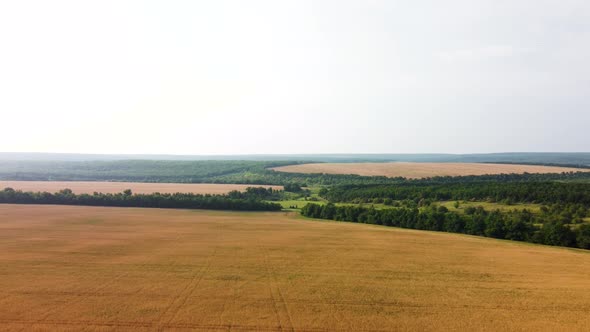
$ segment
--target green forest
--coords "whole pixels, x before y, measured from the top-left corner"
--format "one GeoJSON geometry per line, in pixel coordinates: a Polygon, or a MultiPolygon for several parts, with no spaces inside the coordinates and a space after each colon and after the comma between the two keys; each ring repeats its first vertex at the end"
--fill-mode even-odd
{"type": "Polygon", "coordinates": [[[582,221],[588,214],[588,210],[585,206],[572,204],[558,205],[544,209],[542,213],[537,215],[527,210],[502,213],[498,210],[488,211],[482,208],[471,208],[464,214],[453,212],[444,207],[437,207],[433,205],[423,209],[405,207],[379,210],[372,208],[349,206],[336,206],[331,203],[324,205],[310,203],[303,207],[301,214],[307,217],[340,221],[353,222],[432,231],[459,233],[518,241],[530,242],[548,245],[574,247],[585,249],[590,249],[590,224],[582,221]]]}
{"type": "Polygon", "coordinates": [[[26,192],[15,190],[11,188],[5,188],[0,193],[0,203],[25,204],[44,204],[98,206],[130,207],[196,209],[251,211],[278,211],[282,209],[280,204],[264,201],[274,195],[274,191],[270,188],[249,188],[245,193],[234,191],[226,195],[207,195],[182,193],[166,194],[157,193],[149,194],[135,194],[130,190],[115,194],[96,193],[92,194],[75,194],[67,188],[56,193],[42,192],[26,192]]]}
{"type": "Polygon", "coordinates": [[[281,185],[296,183],[301,186],[370,185],[382,184],[389,185],[404,183],[415,183],[419,184],[481,182],[561,181],[590,182],[590,173],[586,172],[555,174],[510,174],[477,176],[437,177],[422,179],[389,178],[382,176],[339,175],[331,174],[304,174],[277,172],[269,169],[275,167],[304,163],[306,161],[256,161],[218,160],[196,161],[158,160],[75,161],[42,161],[0,160],[0,180],[51,181],[108,181],[131,182],[176,183],[221,183],[267,185],[281,185]]]}
{"type": "Polygon", "coordinates": [[[8,188],[0,191],[0,203],[42,204],[203,209],[253,211],[279,211],[282,207],[299,212],[306,217],[426,230],[460,233],[519,241],[590,249],[590,172],[551,174],[508,174],[473,176],[439,177],[419,179],[391,178],[376,176],[286,173],[273,171],[272,167],[296,164],[305,161],[227,160],[124,160],[62,161],[40,160],[35,161],[1,160],[0,165],[0,180],[161,182],[180,183],[228,183],[253,185],[244,192],[235,191],[224,195],[172,194],[134,194],[130,190],[116,194],[75,194],[67,188],[57,193],[24,192],[8,188]],[[285,190],[256,188],[257,185],[283,185],[285,190]],[[454,201],[455,209],[447,208],[454,201]]]}

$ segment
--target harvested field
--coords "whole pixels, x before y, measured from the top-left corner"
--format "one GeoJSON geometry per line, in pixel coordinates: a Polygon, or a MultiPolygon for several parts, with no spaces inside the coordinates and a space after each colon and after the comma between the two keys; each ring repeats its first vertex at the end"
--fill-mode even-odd
{"type": "MultiPolygon", "coordinates": [[[[131,189],[135,193],[149,194],[154,192],[167,193],[174,193],[178,192],[200,194],[225,194],[233,190],[243,191],[248,187],[256,187],[261,185],[220,184],[191,184],[169,183],[150,183],[128,182],[104,182],[80,181],[0,181],[0,189],[8,187],[18,190],[38,192],[39,191],[56,192],[66,188],[71,189],[74,193],[79,194],[85,193],[90,194],[94,192],[107,193],[119,193],[127,189],[131,189]]],[[[262,187],[278,189],[282,189],[282,186],[276,186],[262,185],[262,187]]]]}
{"type": "Polygon", "coordinates": [[[588,331],[590,323],[590,252],[532,245],[452,234],[415,231],[348,223],[309,221],[287,213],[243,213],[123,208],[17,205],[0,205],[0,329],[11,331],[51,330],[70,331],[188,331],[296,331],[485,330],[588,331]]]}
{"type": "Polygon", "coordinates": [[[522,173],[558,173],[567,172],[590,171],[590,169],[584,169],[561,167],[526,165],[500,164],[468,163],[419,163],[396,162],[392,163],[328,163],[306,164],[294,165],[272,168],[274,171],[297,173],[353,174],[367,176],[380,176],[414,178],[422,178],[438,176],[459,176],[474,175],[522,173]]]}

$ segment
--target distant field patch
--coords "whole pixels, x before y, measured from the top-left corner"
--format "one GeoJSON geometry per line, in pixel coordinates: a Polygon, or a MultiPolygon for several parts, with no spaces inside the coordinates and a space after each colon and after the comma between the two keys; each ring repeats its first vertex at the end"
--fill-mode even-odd
{"type": "Polygon", "coordinates": [[[16,190],[40,192],[56,192],[66,188],[71,189],[74,193],[79,194],[85,193],[90,194],[94,192],[107,193],[118,193],[130,188],[134,193],[148,194],[156,192],[165,193],[174,193],[179,192],[183,193],[206,194],[225,194],[233,190],[243,191],[249,187],[261,187],[277,189],[282,189],[282,186],[254,185],[228,184],[189,184],[167,183],[151,183],[123,182],[61,181],[0,181],[0,189],[10,187],[16,190]]]}
{"type": "Polygon", "coordinates": [[[461,176],[474,175],[524,173],[558,173],[567,172],[590,171],[589,169],[583,169],[564,167],[560,167],[529,165],[497,164],[471,163],[420,163],[394,162],[392,163],[317,163],[294,165],[272,168],[273,170],[281,172],[299,173],[352,174],[367,176],[403,177],[408,178],[422,178],[438,176],[461,176]]]}

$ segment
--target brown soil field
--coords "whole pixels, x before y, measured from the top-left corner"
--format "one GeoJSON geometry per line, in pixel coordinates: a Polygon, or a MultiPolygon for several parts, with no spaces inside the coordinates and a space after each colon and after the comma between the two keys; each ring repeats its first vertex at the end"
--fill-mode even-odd
{"type": "MultiPolygon", "coordinates": [[[[0,181],[0,190],[9,187],[18,190],[39,192],[40,191],[55,192],[67,188],[78,194],[86,193],[91,195],[93,192],[108,193],[119,193],[127,189],[131,189],[135,193],[149,194],[154,192],[167,193],[175,193],[180,192],[184,193],[205,194],[225,194],[233,190],[243,191],[248,187],[260,187],[261,185],[220,184],[190,184],[168,183],[149,183],[127,182],[102,182],[80,181],[0,181]]],[[[262,187],[278,189],[283,189],[283,186],[278,186],[262,185],[262,187]]]]}
{"type": "Polygon", "coordinates": [[[590,171],[589,169],[529,165],[495,164],[471,163],[420,163],[394,162],[392,163],[325,163],[293,165],[273,168],[273,170],[282,172],[303,173],[349,174],[353,174],[365,176],[383,176],[392,177],[423,178],[437,176],[457,176],[474,175],[522,173],[555,173],[585,171],[590,171]]]}
{"type": "Polygon", "coordinates": [[[589,331],[590,324],[590,252],[451,234],[399,229],[357,224],[306,220],[288,213],[244,213],[126,208],[19,205],[0,205],[0,331],[304,331],[387,331],[396,330],[523,331],[589,331]]]}

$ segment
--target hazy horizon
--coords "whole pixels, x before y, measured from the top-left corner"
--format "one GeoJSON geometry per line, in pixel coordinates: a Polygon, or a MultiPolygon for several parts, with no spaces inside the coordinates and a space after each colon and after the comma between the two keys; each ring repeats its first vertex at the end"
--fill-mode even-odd
{"type": "Polygon", "coordinates": [[[551,1],[429,1],[225,1],[203,2],[105,1],[93,3],[73,1],[21,1],[0,3],[0,117],[2,124],[0,152],[119,154],[212,155],[467,153],[589,151],[590,102],[587,97],[590,81],[590,3],[577,0],[551,1]]]}
{"type": "Polygon", "coordinates": [[[4,155],[68,155],[124,156],[143,156],[198,157],[220,157],[243,156],[312,156],[456,156],[499,155],[561,155],[590,154],[590,151],[511,151],[489,152],[457,153],[433,152],[415,153],[409,152],[405,153],[387,152],[378,152],[374,153],[360,152],[351,152],[335,153],[331,152],[319,153],[236,153],[187,154],[167,153],[102,153],[80,152],[59,152],[19,151],[0,151],[0,157],[4,155]]]}

